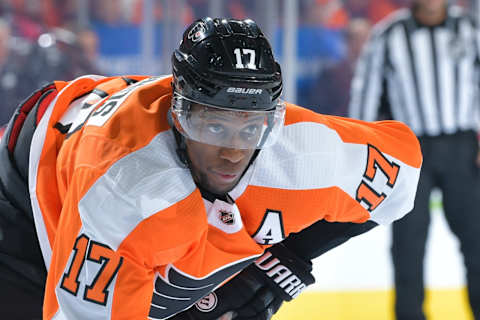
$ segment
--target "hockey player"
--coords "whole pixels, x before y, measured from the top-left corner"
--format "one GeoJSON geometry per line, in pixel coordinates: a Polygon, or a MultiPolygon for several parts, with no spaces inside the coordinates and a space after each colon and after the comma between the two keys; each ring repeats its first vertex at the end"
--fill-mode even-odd
{"type": "Polygon", "coordinates": [[[40,318],[44,288],[43,319],[215,319],[231,314],[237,319],[270,319],[284,301],[291,300],[313,281],[311,260],[341,243],[380,224],[388,224],[406,214],[412,207],[422,160],[418,142],[411,130],[400,122],[388,121],[371,123],[317,114],[281,100],[282,80],[280,67],[274,59],[270,45],[254,21],[204,18],[193,23],[185,32],[179,48],[172,55],[173,75],[161,77],[134,76],[118,77],[85,76],[69,82],[55,82],[37,91],[19,107],[2,140],[0,178],[0,265],[2,314],[11,318],[40,318]]]}

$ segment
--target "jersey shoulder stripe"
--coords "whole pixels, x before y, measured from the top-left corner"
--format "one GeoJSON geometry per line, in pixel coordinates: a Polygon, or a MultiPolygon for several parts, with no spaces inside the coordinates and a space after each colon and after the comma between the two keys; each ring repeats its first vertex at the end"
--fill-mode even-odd
{"type": "Polygon", "coordinates": [[[99,76],[84,76],[69,82],[54,82],[59,93],[46,109],[44,114],[40,120],[32,138],[29,161],[29,187],[31,204],[40,245],[47,269],[49,268],[51,252],[55,237],[56,230],[61,210],[61,201],[58,196],[58,192],[52,192],[57,189],[57,181],[53,178],[56,174],[57,153],[63,141],[63,134],[56,129],[55,125],[59,120],[64,112],[68,109],[69,103],[74,99],[92,90],[97,84],[106,78],[99,76]]]}
{"type": "Polygon", "coordinates": [[[373,144],[384,152],[402,161],[415,168],[420,168],[422,161],[422,157],[418,140],[416,136],[408,126],[401,122],[392,120],[386,121],[368,122],[360,120],[327,115],[318,114],[298,106],[292,105],[288,105],[286,115],[286,126],[304,122],[312,122],[326,126],[335,132],[344,143],[364,144],[373,144]]]}

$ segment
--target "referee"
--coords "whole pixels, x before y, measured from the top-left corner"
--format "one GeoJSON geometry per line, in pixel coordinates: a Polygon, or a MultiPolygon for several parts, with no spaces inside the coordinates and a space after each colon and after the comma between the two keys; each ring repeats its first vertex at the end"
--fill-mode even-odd
{"type": "Polygon", "coordinates": [[[457,7],[448,5],[446,0],[413,0],[411,8],[399,10],[375,26],[358,62],[353,80],[349,110],[350,116],[364,120],[393,119],[402,121],[409,125],[419,138],[424,158],[414,210],[404,218],[393,224],[392,254],[396,295],[395,310],[396,320],[426,320],[422,307],[424,298],[424,260],[426,239],[430,220],[429,199],[433,187],[442,189],[445,215],[450,228],[460,241],[467,277],[469,300],[475,319],[480,320],[480,201],[479,168],[476,163],[478,148],[476,133],[478,125],[479,52],[478,39],[480,35],[474,20],[457,7]]]}

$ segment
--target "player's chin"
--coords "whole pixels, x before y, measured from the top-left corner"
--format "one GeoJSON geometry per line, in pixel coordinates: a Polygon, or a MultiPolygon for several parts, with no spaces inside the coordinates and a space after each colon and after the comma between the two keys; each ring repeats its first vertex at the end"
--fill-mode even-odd
{"type": "Polygon", "coordinates": [[[227,193],[233,189],[235,187],[236,183],[234,184],[230,184],[226,186],[215,185],[210,188],[208,188],[209,191],[215,194],[220,195],[227,193]]]}
{"type": "Polygon", "coordinates": [[[207,188],[207,190],[215,194],[224,194],[231,191],[237,184],[237,183],[224,184],[220,185],[221,184],[215,184],[212,180],[212,184],[209,184],[209,188],[207,188]]]}
{"type": "Polygon", "coordinates": [[[215,194],[223,194],[228,192],[232,190],[237,184],[239,180],[238,177],[235,179],[231,181],[225,181],[215,176],[211,176],[213,177],[209,177],[207,185],[209,185],[207,189],[211,192],[215,194]]]}

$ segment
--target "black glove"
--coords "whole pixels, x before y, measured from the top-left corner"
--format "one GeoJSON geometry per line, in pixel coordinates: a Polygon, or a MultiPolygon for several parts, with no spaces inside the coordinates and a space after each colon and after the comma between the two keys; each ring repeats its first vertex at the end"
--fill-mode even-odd
{"type": "Polygon", "coordinates": [[[209,294],[187,310],[169,319],[176,320],[215,320],[228,312],[234,312],[234,320],[269,320],[278,310],[283,302],[292,300],[309,285],[315,282],[315,278],[311,275],[312,267],[311,263],[303,261],[281,243],[270,248],[259,258],[254,263],[243,270],[236,276],[213,293],[209,294]]]}

